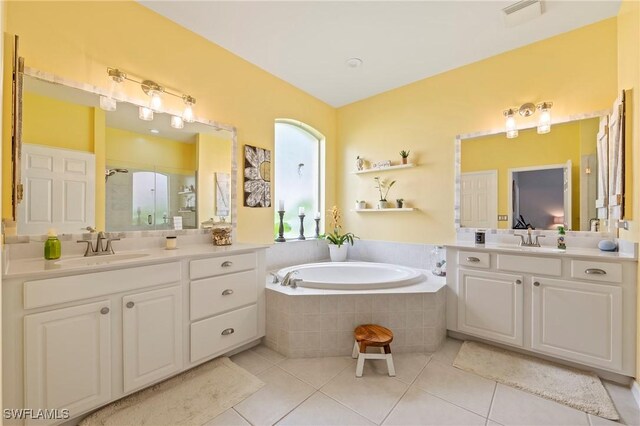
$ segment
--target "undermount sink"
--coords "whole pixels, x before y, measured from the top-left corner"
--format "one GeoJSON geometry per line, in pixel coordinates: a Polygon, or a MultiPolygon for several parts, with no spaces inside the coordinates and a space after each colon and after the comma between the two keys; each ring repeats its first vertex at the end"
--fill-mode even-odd
{"type": "Polygon", "coordinates": [[[566,250],[559,249],[554,247],[543,247],[527,246],[523,246],[504,244],[499,244],[499,248],[512,250],[517,251],[529,252],[550,253],[564,253],[566,250]]]}
{"type": "Polygon", "coordinates": [[[106,264],[127,260],[131,260],[146,257],[150,254],[147,253],[119,253],[121,254],[103,255],[76,258],[62,259],[54,262],[59,265],[70,266],[88,266],[106,264]]]}

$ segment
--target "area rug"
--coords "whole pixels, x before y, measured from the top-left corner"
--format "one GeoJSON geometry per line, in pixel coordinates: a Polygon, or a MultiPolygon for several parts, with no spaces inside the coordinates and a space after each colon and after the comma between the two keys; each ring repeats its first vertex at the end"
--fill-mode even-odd
{"type": "Polygon", "coordinates": [[[563,404],[593,415],[613,420],[619,420],[619,416],[613,403],[606,390],[598,377],[593,373],[559,365],[548,361],[475,342],[465,341],[462,346],[453,364],[457,368],[477,374],[481,376],[534,394],[563,404]]]}
{"type": "Polygon", "coordinates": [[[86,426],[111,425],[115,426],[168,425],[202,425],[224,411],[240,402],[264,386],[263,382],[225,357],[221,357],[206,363],[170,379],[119,400],[106,406],[84,419],[79,425],[86,426]]]}

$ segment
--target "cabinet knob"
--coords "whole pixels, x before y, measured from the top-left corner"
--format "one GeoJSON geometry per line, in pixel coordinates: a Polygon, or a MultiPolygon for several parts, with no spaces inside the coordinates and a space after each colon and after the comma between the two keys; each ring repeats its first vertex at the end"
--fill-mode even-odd
{"type": "Polygon", "coordinates": [[[515,284],[519,285],[522,284],[522,281],[519,279],[515,281],[515,284]]]}
{"type": "Polygon", "coordinates": [[[233,334],[235,330],[232,328],[228,328],[224,330],[223,330],[221,334],[221,335],[225,336],[228,335],[233,334]]]}
{"type": "Polygon", "coordinates": [[[585,270],[585,274],[594,275],[606,275],[606,271],[602,269],[598,268],[589,268],[585,270]]]}
{"type": "Polygon", "coordinates": [[[480,259],[476,257],[468,257],[465,259],[469,262],[471,262],[475,263],[480,262],[480,259]]]}
{"type": "Polygon", "coordinates": [[[100,311],[101,314],[105,315],[109,313],[110,311],[111,310],[107,307],[103,307],[100,311]]]}
{"type": "Polygon", "coordinates": [[[221,265],[221,267],[230,267],[234,264],[230,261],[224,261],[221,265]]]}
{"type": "Polygon", "coordinates": [[[540,282],[536,281],[532,284],[537,287],[538,287],[540,286],[540,282]]]}
{"type": "Polygon", "coordinates": [[[230,295],[231,295],[235,292],[231,289],[227,289],[223,291],[222,294],[223,296],[230,295]]]}
{"type": "Polygon", "coordinates": [[[135,305],[136,304],[132,301],[128,302],[128,304],[127,302],[126,307],[130,309],[134,307],[135,305]]]}

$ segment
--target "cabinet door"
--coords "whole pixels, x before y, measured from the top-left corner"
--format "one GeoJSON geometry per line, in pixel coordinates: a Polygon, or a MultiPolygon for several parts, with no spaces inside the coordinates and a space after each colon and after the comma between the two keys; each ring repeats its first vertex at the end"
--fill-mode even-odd
{"type": "Polygon", "coordinates": [[[567,359],[615,370],[622,369],[622,289],[617,286],[586,283],[577,281],[558,280],[536,277],[532,277],[532,348],[537,351],[567,359]]]}
{"type": "Polygon", "coordinates": [[[180,370],[182,365],[182,290],[180,286],[167,288],[130,295],[123,297],[123,347],[124,391],[128,392],[158,380],[180,370]]]}
{"type": "Polygon", "coordinates": [[[30,408],[46,408],[69,409],[72,416],[103,404],[111,399],[111,329],[110,325],[111,319],[109,300],[24,316],[25,350],[25,388],[26,406],[30,408]]]}
{"type": "Polygon", "coordinates": [[[458,273],[459,292],[458,301],[458,329],[463,332],[497,341],[519,346],[523,346],[523,279],[521,275],[474,271],[460,269],[458,273]]]}

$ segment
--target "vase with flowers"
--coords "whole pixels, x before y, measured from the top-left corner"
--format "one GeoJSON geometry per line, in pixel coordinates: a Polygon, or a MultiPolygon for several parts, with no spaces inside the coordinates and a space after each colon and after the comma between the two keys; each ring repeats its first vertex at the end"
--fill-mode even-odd
{"type": "Polygon", "coordinates": [[[376,188],[378,189],[379,193],[378,209],[383,209],[388,207],[387,198],[388,193],[391,188],[396,182],[394,179],[394,181],[382,180],[378,177],[374,177],[376,184],[376,188]]]}
{"type": "Polygon", "coordinates": [[[346,261],[348,248],[347,244],[354,245],[354,240],[359,238],[351,232],[342,233],[342,225],[340,224],[341,218],[341,213],[337,206],[333,206],[329,211],[329,224],[333,231],[324,235],[320,236],[329,242],[330,257],[333,262],[341,262],[346,261]]]}

